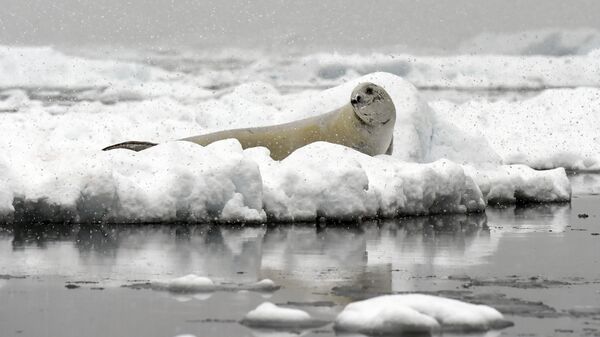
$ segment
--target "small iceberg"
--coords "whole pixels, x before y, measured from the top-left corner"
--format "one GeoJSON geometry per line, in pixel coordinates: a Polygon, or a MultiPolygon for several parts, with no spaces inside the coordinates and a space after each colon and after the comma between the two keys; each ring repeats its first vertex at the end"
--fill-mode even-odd
{"type": "Polygon", "coordinates": [[[275,284],[276,283],[269,279],[263,279],[256,282],[245,284],[246,283],[234,284],[226,283],[222,284],[218,284],[209,278],[192,274],[168,280],[159,280],[144,284],[136,284],[129,286],[135,288],[148,288],[156,290],[163,290],[175,293],[204,293],[216,291],[245,291],[268,292],[272,292],[280,289],[280,286],[275,284]]]}
{"type": "Polygon", "coordinates": [[[166,282],[162,281],[152,283],[157,287],[173,292],[187,293],[200,292],[209,292],[214,291],[216,287],[213,281],[206,277],[198,276],[194,274],[190,274],[185,276],[177,278],[171,280],[166,282]]]}
{"type": "Polygon", "coordinates": [[[280,287],[279,285],[275,284],[275,282],[270,279],[263,279],[259,281],[251,284],[245,285],[240,285],[240,287],[244,290],[254,291],[261,292],[269,292],[278,290],[280,287]]]}
{"type": "Polygon", "coordinates": [[[266,302],[261,304],[255,309],[249,312],[240,322],[242,324],[253,328],[270,329],[307,329],[319,327],[328,324],[328,322],[315,319],[305,311],[297,309],[280,307],[270,302],[266,302]]]}
{"type": "Polygon", "coordinates": [[[514,325],[513,323],[504,319],[503,315],[495,309],[484,305],[477,305],[451,299],[429,295],[417,294],[404,294],[402,295],[386,295],[348,304],[336,318],[334,327],[337,331],[354,332],[368,334],[430,333],[438,331],[465,332],[473,332],[499,329],[514,325]]]}

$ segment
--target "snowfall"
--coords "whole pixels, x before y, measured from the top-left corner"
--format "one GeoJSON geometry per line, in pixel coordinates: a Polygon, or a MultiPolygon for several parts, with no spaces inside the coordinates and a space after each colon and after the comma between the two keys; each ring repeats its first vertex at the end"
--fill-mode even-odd
{"type": "Polygon", "coordinates": [[[591,87],[600,84],[600,52],[593,50],[581,55],[532,57],[465,55],[440,57],[376,54],[371,55],[311,54],[286,62],[271,56],[249,54],[233,62],[230,55],[220,55],[219,62],[243,64],[234,70],[217,67],[188,71],[132,59],[72,54],[49,47],[0,47],[0,215],[5,219],[32,212],[45,220],[109,221],[311,221],[319,218],[348,219],[483,211],[488,204],[527,202],[569,202],[572,191],[565,170],[600,171],[600,89],[591,87]],[[242,149],[237,140],[226,140],[204,147],[175,139],[224,129],[278,124],[328,112],[347,103],[353,87],[368,80],[385,88],[393,99],[397,112],[393,154],[371,157],[339,145],[320,142],[302,147],[280,162],[271,159],[267,148],[242,149]],[[417,88],[552,88],[526,99],[476,99],[460,102],[442,99],[426,102],[417,88]],[[137,153],[125,150],[101,151],[105,146],[128,140],[161,142],[158,146],[137,153]]]}

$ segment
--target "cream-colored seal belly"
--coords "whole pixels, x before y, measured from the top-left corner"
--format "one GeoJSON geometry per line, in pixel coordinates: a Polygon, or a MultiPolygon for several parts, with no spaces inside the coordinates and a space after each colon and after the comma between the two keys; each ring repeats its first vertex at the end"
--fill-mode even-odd
{"type": "MultiPolygon", "coordinates": [[[[312,142],[323,141],[343,145],[372,156],[386,153],[391,154],[392,148],[393,129],[395,122],[395,108],[391,99],[384,89],[372,83],[361,83],[353,91],[349,103],[336,110],[317,116],[284,124],[269,126],[228,130],[181,139],[193,142],[203,146],[221,140],[233,138],[238,140],[244,148],[248,148],[261,146],[269,149],[273,159],[280,160],[286,157],[295,150],[312,142]]],[[[156,145],[155,143],[139,142],[126,142],[107,147],[103,150],[123,148],[138,151],[156,145]]]]}

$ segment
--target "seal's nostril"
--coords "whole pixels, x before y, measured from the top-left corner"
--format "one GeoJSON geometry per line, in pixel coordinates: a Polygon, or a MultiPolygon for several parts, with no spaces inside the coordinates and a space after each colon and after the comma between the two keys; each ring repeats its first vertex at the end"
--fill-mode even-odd
{"type": "Polygon", "coordinates": [[[362,97],[359,95],[356,96],[356,101],[360,103],[362,101],[362,97]]]}
{"type": "Polygon", "coordinates": [[[354,104],[358,103],[356,99],[351,99],[351,104],[354,104]]]}

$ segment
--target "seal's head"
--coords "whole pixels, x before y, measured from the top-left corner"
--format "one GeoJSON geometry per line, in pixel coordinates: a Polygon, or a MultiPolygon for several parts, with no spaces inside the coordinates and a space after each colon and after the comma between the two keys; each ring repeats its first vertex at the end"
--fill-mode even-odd
{"type": "Polygon", "coordinates": [[[365,123],[372,126],[378,126],[391,124],[393,126],[395,122],[395,118],[396,114],[394,105],[391,98],[383,88],[372,83],[367,82],[361,83],[353,90],[351,97],[351,104],[358,118],[365,123]]]}

